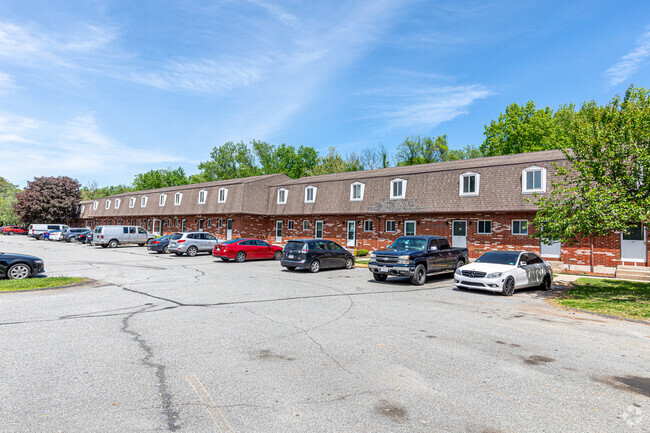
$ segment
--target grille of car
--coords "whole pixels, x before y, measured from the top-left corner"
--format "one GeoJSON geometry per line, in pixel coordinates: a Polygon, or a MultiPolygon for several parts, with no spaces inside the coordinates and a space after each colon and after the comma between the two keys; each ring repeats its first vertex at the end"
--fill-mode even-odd
{"type": "Polygon", "coordinates": [[[474,271],[470,271],[464,270],[463,272],[462,270],[462,275],[467,277],[478,278],[485,278],[486,274],[485,272],[474,271]]]}
{"type": "Polygon", "coordinates": [[[465,281],[461,281],[462,286],[463,285],[472,286],[484,287],[485,286],[483,283],[473,282],[465,281]]]}
{"type": "Polygon", "coordinates": [[[376,260],[378,263],[388,263],[393,264],[397,263],[398,259],[397,257],[391,256],[378,256],[377,255],[376,260]]]}

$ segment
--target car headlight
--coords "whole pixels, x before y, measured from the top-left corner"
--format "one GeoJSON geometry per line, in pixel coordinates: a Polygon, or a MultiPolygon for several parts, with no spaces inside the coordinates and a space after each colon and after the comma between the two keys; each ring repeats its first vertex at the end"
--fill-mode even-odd
{"type": "Polygon", "coordinates": [[[39,259],[35,259],[37,260],[34,260],[34,262],[39,264],[43,263],[43,260],[39,259]]]}
{"type": "Polygon", "coordinates": [[[374,252],[370,254],[370,259],[371,261],[376,260],[376,255],[374,252]]]}
{"type": "Polygon", "coordinates": [[[457,268],[455,271],[455,274],[458,275],[462,275],[462,273],[460,269],[461,268],[457,268]]]}
{"type": "Polygon", "coordinates": [[[492,273],[487,275],[486,278],[490,279],[497,278],[501,277],[502,273],[500,272],[495,272],[497,273],[492,273]]]}
{"type": "Polygon", "coordinates": [[[397,263],[400,264],[404,265],[409,264],[409,256],[407,255],[401,255],[403,256],[399,256],[398,259],[397,263]]]}

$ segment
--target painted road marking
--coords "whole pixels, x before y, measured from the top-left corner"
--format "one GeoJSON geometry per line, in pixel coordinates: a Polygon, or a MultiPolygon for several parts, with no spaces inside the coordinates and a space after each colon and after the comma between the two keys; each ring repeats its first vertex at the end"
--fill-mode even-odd
{"type": "Polygon", "coordinates": [[[192,374],[185,377],[188,382],[203,404],[204,407],[209,414],[214,423],[220,432],[224,431],[217,421],[217,418],[213,412],[213,409],[216,409],[230,432],[235,433],[233,429],[220,409],[216,404],[202,383],[196,375],[192,374]]]}

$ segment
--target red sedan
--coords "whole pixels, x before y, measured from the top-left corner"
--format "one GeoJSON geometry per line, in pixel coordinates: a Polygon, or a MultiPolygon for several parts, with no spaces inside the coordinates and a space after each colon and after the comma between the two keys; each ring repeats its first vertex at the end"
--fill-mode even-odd
{"type": "Polygon", "coordinates": [[[257,239],[234,239],[216,245],[213,249],[212,255],[219,258],[224,261],[234,260],[237,262],[243,262],[247,260],[264,259],[269,259],[280,260],[282,257],[282,247],[271,245],[264,241],[257,239]]]}
{"type": "Polygon", "coordinates": [[[7,235],[22,234],[26,234],[28,233],[28,229],[24,227],[16,226],[6,226],[2,227],[2,233],[7,235]]]}

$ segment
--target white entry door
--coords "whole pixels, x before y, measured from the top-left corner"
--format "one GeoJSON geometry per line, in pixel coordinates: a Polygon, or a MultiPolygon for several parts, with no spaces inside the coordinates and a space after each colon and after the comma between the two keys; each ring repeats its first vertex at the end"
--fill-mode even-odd
{"type": "Polygon", "coordinates": [[[647,253],[647,244],[646,231],[642,224],[632,229],[626,234],[622,232],[621,249],[621,260],[624,261],[638,262],[645,263],[647,259],[646,255],[647,253]]]}
{"type": "Polygon", "coordinates": [[[356,221],[348,221],[347,226],[347,247],[355,248],[356,244],[356,221]]]}
{"type": "Polygon", "coordinates": [[[561,258],[561,242],[557,241],[552,241],[548,244],[542,239],[540,247],[541,256],[548,258],[561,258]]]}
{"type": "Polygon", "coordinates": [[[467,234],[467,222],[463,220],[456,220],[452,222],[452,247],[462,248],[466,248],[467,244],[466,240],[467,234]]]}
{"type": "Polygon", "coordinates": [[[153,222],[153,228],[152,233],[153,233],[158,236],[162,235],[162,221],[158,219],[154,219],[153,222]]]}
{"type": "Polygon", "coordinates": [[[282,237],[283,221],[276,221],[276,242],[282,242],[282,237]]]}
{"type": "Polygon", "coordinates": [[[228,219],[227,222],[227,240],[231,240],[232,238],[233,221],[232,219],[228,219]]]}

